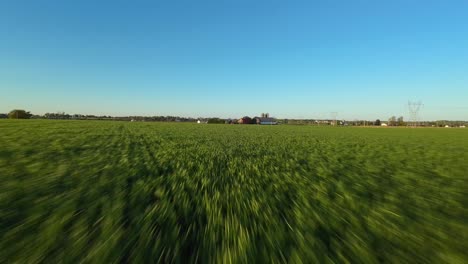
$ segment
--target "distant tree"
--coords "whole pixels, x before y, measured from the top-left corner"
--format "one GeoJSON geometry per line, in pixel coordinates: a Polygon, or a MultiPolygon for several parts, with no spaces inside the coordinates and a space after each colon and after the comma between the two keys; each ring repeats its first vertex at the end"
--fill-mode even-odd
{"type": "Polygon", "coordinates": [[[219,118],[210,118],[207,123],[210,124],[224,124],[225,122],[225,121],[219,118]]]}
{"type": "Polygon", "coordinates": [[[10,111],[9,115],[8,113],[8,118],[13,119],[28,119],[33,115],[29,112],[27,112],[24,110],[15,109],[15,110],[10,111]]]}
{"type": "Polygon", "coordinates": [[[389,118],[388,125],[391,126],[395,126],[397,123],[397,118],[394,116],[393,116],[389,118]]]}
{"type": "Polygon", "coordinates": [[[399,116],[401,117],[398,117],[397,121],[397,125],[400,126],[404,126],[405,125],[404,121],[403,116],[399,116]]]}
{"type": "Polygon", "coordinates": [[[381,126],[381,121],[378,119],[377,119],[374,124],[376,126],[381,126]]]}

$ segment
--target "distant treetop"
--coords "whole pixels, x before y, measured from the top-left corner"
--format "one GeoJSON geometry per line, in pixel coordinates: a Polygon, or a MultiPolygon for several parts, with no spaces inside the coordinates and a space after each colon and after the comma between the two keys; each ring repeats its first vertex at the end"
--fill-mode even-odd
{"type": "Polygon", "coordinates": [[[10,113],[8,114],[8,118],[13,119],[28,119],[33,115],[29,112],[27,112],[24,110],[17,109],[10,111],[10,113]]]}

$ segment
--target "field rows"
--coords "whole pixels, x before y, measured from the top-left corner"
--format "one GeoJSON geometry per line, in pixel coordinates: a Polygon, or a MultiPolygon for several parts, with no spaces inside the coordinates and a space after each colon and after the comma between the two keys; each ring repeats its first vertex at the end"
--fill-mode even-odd
{"type": "Polygon", "coordinates": [[[276,262],[295,263],[389,262],[394,263],[468,263],[468,194],[468,130],[335,128],[300,126],[247,126],[81,121],[0,121],[0,263],[75,262],[91,262],[238,263],[276,262]]]}

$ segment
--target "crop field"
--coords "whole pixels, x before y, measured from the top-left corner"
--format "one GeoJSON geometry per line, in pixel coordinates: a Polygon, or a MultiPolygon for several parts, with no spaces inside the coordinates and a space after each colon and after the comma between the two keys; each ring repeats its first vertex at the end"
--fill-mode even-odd
{"type": "Polygon", "coordinates": [[[459,263],[468,263],[468,129],[375,128],[289,126],[223,125],[96,121],[2,120],[0,126],[0,263],[156,263],[459,263]]]}

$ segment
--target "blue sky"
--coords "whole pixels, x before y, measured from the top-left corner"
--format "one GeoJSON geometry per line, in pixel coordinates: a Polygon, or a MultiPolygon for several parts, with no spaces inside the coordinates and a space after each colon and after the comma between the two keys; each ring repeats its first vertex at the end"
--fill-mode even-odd
{"type": "Polygon", "coordinates": [[[0,2],[0,113],[22,107],[35,113],[63,111],[70,113],[125,115],[164,115],[236,117],[270,112],[273,116],[289,118],[330,118],[330,112],[338,112],[338,118],[355,119],[385,119],[393,115],[407,116],[407,100],[420,100],[425,104],[420,114],[423,119],[468,119],[468,1],[393,0],[389,1],[243,1],[174,1],[6,0],[0,2]]]}

